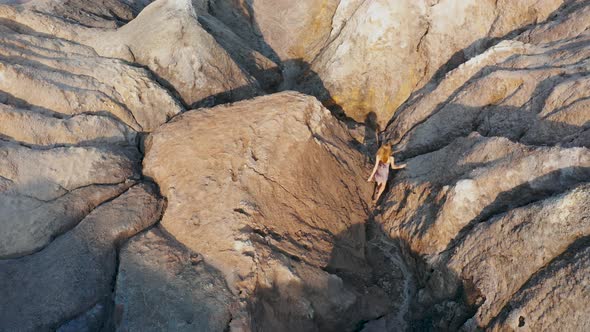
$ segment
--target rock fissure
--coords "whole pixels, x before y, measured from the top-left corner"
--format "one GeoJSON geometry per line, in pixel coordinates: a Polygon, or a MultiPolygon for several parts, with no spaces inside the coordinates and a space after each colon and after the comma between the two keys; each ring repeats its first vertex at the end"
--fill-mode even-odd
{"type": "Polygon", "coordinates": [[[540,1],[449,4],[437,1],[274,1],[141,1],[99,0],[91,4],[77,0],[63,4],[53,1],[0,4],[0,54],[0,175],[0,257],[14,257],[0,260],[0,307],[0,330],[45,330],[310,331],[489,330],[530,329],[587,330],[588,322],[584,295],[588,269],[588,184],[590,162],[586,84],[590,6],[582,2],[540,1]],[[385,140],[395,143],[406,169],[395,172],[378,207],[368,204],[372,186],[365,181],[371,166],[366,155],[373,141],[372,131],[359,123],[376,124],[385,140]],[[305,91],[333,109],[331,114],[313,97],[293,92],[271,93],[277,88],[305,91]]]}

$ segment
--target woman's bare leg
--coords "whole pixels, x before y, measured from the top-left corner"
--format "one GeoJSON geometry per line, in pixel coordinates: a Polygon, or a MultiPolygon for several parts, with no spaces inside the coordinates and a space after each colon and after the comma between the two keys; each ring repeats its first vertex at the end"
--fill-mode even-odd
{"type": "Polygon", "coordinates": [[[373,200],[378,201],[386,186],[386,184],[384,183],[379,183],[378,186],[378,190],[377,197],[373,200]]]}
{"type": "Polygon", "coordinates": [[[372,197],[372,200],[375,201],[377,200],[375,198],[380,189],[381,185],[381,183],[377,183],[374,190],[372,197]]]}

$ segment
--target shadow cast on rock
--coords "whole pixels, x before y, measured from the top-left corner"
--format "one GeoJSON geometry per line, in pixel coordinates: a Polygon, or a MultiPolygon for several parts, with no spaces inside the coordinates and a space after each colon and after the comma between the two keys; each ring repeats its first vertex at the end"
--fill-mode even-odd
{"type": "Polygon", "coordinates": [[[400,238],[390,239],[378,224],[370,219],[367,224],[353,226],[345,231],[334,236],[334,244],[328,263],[324,266],[315,267],[285,256],[279,258],[298,278],[286,281],[275,280],[273,284],[258,284],[255,293],[249,301],[252,318],[252,327],[254,331],[386,331],[456,330],[475,312],[468,286],[464,286],[450,270],[445,270],[445,280],[452,279],[456,281],[451,297],[440,302],[454,306],[455,313],[451,318],[447,312],[436,306],[436,300],[418,303],[415,296],[420,290],[428,287],[428,274],[421,270],[427,267],[417,253],[411,251],[406,243],[400,238]]]}

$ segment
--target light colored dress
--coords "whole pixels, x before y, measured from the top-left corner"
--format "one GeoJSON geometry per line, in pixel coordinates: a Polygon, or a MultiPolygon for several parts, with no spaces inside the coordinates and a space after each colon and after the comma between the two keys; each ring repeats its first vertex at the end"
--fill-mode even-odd
{"type": "Polygon", "coordinates": [[[388,176],[390,167],[388,163],[385,163],[379,162],[379,164],[376,172],[374,177],[376,182],[379,183],[386,183],[388,179],[388,176]]]}

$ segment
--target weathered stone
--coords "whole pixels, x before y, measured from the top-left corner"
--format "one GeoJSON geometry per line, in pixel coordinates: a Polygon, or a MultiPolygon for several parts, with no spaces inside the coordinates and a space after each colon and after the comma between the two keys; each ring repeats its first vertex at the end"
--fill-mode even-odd
{"type": "Polygon", "coordinates": [[[0,278],[0,331],[26,330],[92,331],[103,330],[328,331],[587,330],[589,205],[590,155],[589,102],[590,2],[581,0],[503,1],[376,1],[160,0],[36,1],[0,0],[0,278]],[[394,144],[396,162],[408,164],[405,169],[392,173],[387,192],[375,207],[367,203],[372,186],[365,182],[371,167],[366,152],[377,139],[394,144]],[[331,113],[312,97],[286,92],[182,114],[183,105],[205,107],[290,88],[318,96],[331,113]],[[156,180],[168,201],[162,224],[124,242],[159,219],[163,202],[143,181],[156,180]],[[387,130],[378,138],[371,126],[336,120],[333,113],[387,130]],[[144,177],[138,167],[145,150],[144,177]]]}
{"type": "Polygon", "coordinates": [[[93,51],[73,43],[44,36],[24,34],[12,29],[10,24],[4,25],[0,21],[0,29],[3,33],[0,39],[0,89],[12,99],[16,99],[61,115],[72,115],[84,113],[109,115],[138,131],[151,131],[182,110],[180,106],[153,78],[146,70],[132,66],[120,60],[87,55],[93,51]],[[27,47],[31,43],[42,45],[37,48],[27,47]]]}
{"type": "Polygon", "coordinates": [[[162,227],[187,247],[204,256],[205,261],[220,271],[226,279],[230,288],[243,302],[252,303],[253,324],[264,330],[350,328],[354,321],[382,314],[388,303],[364,303],[364,296],[383,297],[383,291],[365,295],[361,290],[366,286],[362,280],[371,273],[366,261],[364,224],[368,207],[364,202],[369,195],[370,186],[357,175],[363,173],[363,157],[353,148],[354,142],[343,127],[314,98],[290,92],[271,95],[230,105],[188,112],[160,128],[147,138],[144,172],[159,184],[164,196],[168,198],[168,206],[162,221],[162,227]],[[343,282],[338,272],[355,276],[360,282],[343,282]],[[283,300],[294,304],[286,307],[279,307],[283,300]]]}
{"type": "Polygon", "coordinates": [[[80,313],[109,298],[116,269],[116,247],[128,238],[158,221],[161,212],[162,204],[154,195],[149,187],[138,184],[116,199],[97,208],[72,230],[54,241],[41,251],[18,259],[0,261],[0,277],[2,284],[0,291],[0,319],[2,329],[8,331],[36,331],[57,328],[61,322],[72,319],[80,313]]]}
{"type": "Polygon", "coordinates": [[[383,1],[363,1],[311,63],[312,79],[303,82],[303,89],[319,96],[323,102],[341,106],[347,115],[358,121],[366,121],[368,117],[376,117],[376,121],[383,129],[397,109],[412,93],[425,85],[441,67],[455,65],[484,50],[488,41],[531,23],[546,19],[563,1],[553,0],[539,2],[529,1],[520,2],[500,1],[403,1],[383,1]],[[315,75],[320,77],[322,86],[318,86],[315,75]],[[535,10],[528,10],[534,5],[535,10]]]}
{"type": "Polygon", "coordinates": [[[105,319],[106,311],[104,303],[97,303],[96,305],[86,312],[83,313],[77,317],[65,323],[59,327],[56,331],[59,332],[86,332],[99,331],[103,327],[103,323],[105,319]]]}
{"type": "Polygon", "coordinates": [[[504,312],[495,323],[491,325],[490,331],[526,331],[549,330],[582,331],[587,330],[590,326],[588,319],[588,308],[585,304],[589,299],[590,290],[588,289],[590,264],[590,248],[582,241],[586,247],[579,248],[575,246],[537,274],[520,290],[515,294],[513,300],[505,307],[504,312]]]}
{"type": "Polygon", "coordinates": [[[149,5],[135,20],[115,31],[99,35],[90,42],[100,54],[117,57],[144,64],[175,88],[186,104],[198,104],[215,97],[225,102],[255,96],[260,92],[260,88],[254,77],[242,69],[231,57],[201,25],[198,20],[198,14],[206,8],[189,0],[178,1],[166,0],[159,0],[149,5]]]}
{"type": "Polygon", "coordinates": [[[475,285],[477,294],[484,300],[473,320],[478,326],[486,326],[492,318],[498,315],[507,302],[525,283],[534,274],[564,252],[570,244],[582,237],[590,236],[590,187],[585,185],[564,194],[513,210],[479,224],[462,240],[458,243],[451,256],[448,265],[463,280],[469,280],[475,285]]]}
{"type": "Polygon", "coordinates": [[[165,330],[184,331],[226,331],[231,319],[231,310],[237,305],[236,301],[225,284],[222,276],[204,262],[201,256],[188,250],[180,244],[169,239],[158,230],[151,230],[134,238],[123,247],[120,254],[120,263],[117,279],[115,307],[120,317],[117,328],[123,331],[161,331],[165,330]]]}
{"type": "Polygon", "coordinates": [[[117,196],[131,186],[132,182],[118,185],[91,185],[72,190],[62,196],[49,201],[43,201],[28,196],[15,193],[0,193],[0,258],[21,256],[43,248],[54,238],[72,228],[88,214],[101,203],[117,196]]]}
{"type": "Polygon", "coordinates": [[[102,0],[89,2],[78,0],[50,0],[48,1],[24,1],[23,7],[42,13],[59,17],[67,20],[76,22],[84,26],[106,28],[113,28],[126,23],[134,18],[137,14],[142,9],[152,1],[150,0],[102,0]]]}
{"type": "Polygon", "coordinates": [[[59,147],[47,150],[43,150],[25,147],[11,142],[0,141],[0,175],[11,182],[6,190],[19,193],[43,201],[53,200],[75,189],[94,184],[117,184],[125,182],[128,178],[138,178],[138,157],[136,151],[119,148],[111,149],[104,149],[93,147],[59,147]]]}
{"type": "Polygon", "coordinates": [[[77,144],[85,145],[96,144],[111,144],[134,145],[136,140],[136,133],[127,126],[108,116],[80,114],[65,118],[58,118],[28,109],[17,108],[0,103],[0,136],[26,144],[38,146],[72,145],[77,144]]]}
{"type": "MultiPolygon", "coordinates": [[[[571,2],[547,22],[533,26],[511,41],[504,41],[446,74],[437,85],[428,86],[401,109],[385,133],[385,139],[401,150],[397,155],[408,166],[397,175],[385,200],[383,210],[376,218],[391,238],[401,238],[413,252],[406,258],[416,269],[412,316],[408,317],[415,326],[426,329],[455,330],[493,329],[498,330],[583,330],[587,320],[579,319],[585,310],[563,302],[556,306],[544,301],[546,290],[532,291],[533,287],[551,287],[552,296],[560,298],[573,294],[568,283],[562,281],[566,274],[583,284],[584,256],[571,261],[569,256],[584,252],[589,229],[587,223],[589,192],[586,184],[590,178],[590,153],[587,127],[590,116],[587,111],[589,40],[587,30],[590,7],[582,2],[571,2]],[[552,267],[565,260],[572,268],[552,267]],[[571,314],[572,319],[560,321],[556,317],[571,314]],[[514,309],[526,303],[532,305],[521,311],[514,309]]],[[[576,292],[585,293],[582,285],[576,292]]],[[[576,299],[584,302],[585,294],[576,299]]],[[[373,324],[386,324],[386,319],[373,324]]]]}

